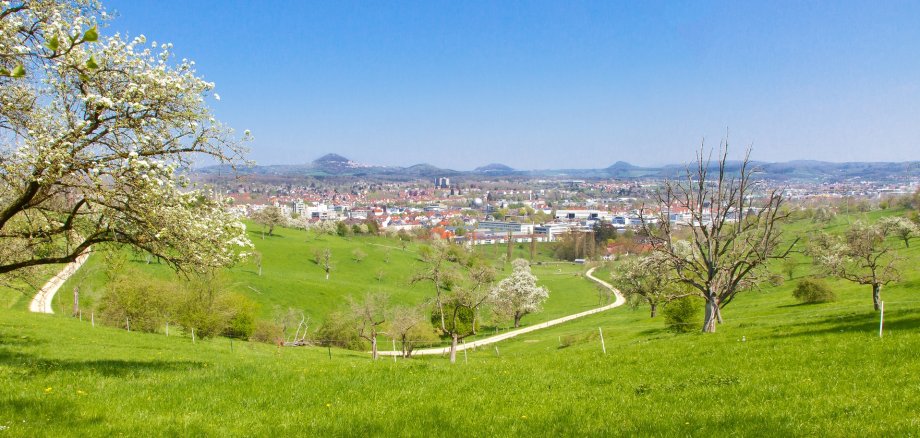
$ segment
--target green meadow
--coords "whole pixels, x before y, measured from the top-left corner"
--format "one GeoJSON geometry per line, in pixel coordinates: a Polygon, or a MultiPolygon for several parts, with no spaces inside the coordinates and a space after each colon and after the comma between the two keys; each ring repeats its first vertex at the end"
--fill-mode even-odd
{"type": "MultiPolygon", "coordinates": [[[[16,306],[0,313],[0,432],[10,436],[185,435],[432,436],[609,435],[753,436],[920,436],[920,272],[916,268],[920,252],[915,246],[901,253],[907,258],[902,281],[884,289],[885,312],[884,333],[879,337],[879,314],[872,310],[870,287],[828,280],[839,300],[822,304],[800,304],[790,296],[797,280],[812,273],[808,259],[801,255],[792,281],[744,293],[724,309],[725,321],[714,334],[668,332],[660,318],[650,319],[644,306],[618,308],[460,355],[456,365],[441,357],[372,360],[363,352],[313,347],[288,348],[217,338],[193,343],[190,338],[130,332],[57,315],[33,315],[16,306]]],[[[307,242],[290,229],[271,242],[279,244],[275,268],[303,266],[291,276],[312,280],[302,293],[316,293],[317,313],[335,307],[335,298],[317,298],[324,282],[321,271],[307,259],[307,242]]],[[[549,304],[544,316],[598,303],[594,287],[571,265],[544,265],[538,274],[561,297],[566,284],[584,284],[582,304],[549,304]]],[[[298,293],[285,290],[281,274],[272,280],[278,289],[268,289],[271,266],[266,245],[263,281],[264,304],[301,304],[298,293]]],[[[425,297],[426,290],[406,287],[395,279],[379,286],[408,301],[425,297]]],[[[374,277],[341,278],[339,297],[349,284],[362,291],[374,277]]],[[[327,238],[327,245],[344,254],[358,239],[327,238]]],[[[804,232],[816,225],[804,220],[789,226],[790,234],[804,232]]],[[[238,278],[253,274],[243,265],[231,273],[238,278]]],[[[343,259],[329,282],[344,276],[343,259]]],[[[828,227],[839,231],[848,218],[839,218],[828,227]]],[[[408,250],[400,261],[416,263],[408,250]]],[[[395,241],[368,239],[366,243],[395,241]]],[[[394,250],[390,264],[398,264],[394,250]]]]}

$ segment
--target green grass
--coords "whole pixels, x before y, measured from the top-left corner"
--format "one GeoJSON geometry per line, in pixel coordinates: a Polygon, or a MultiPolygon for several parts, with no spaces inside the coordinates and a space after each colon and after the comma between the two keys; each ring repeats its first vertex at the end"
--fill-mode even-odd
{"type": "MultiPolygon", "coordinates": [[[[320,236],[294,229],[276,228],[273,236],[263,236],[260,229],[250,227],[250,237],[262,256],[263,272],[259,277],[257,266],[251,261],[226,271],[227,282],[233,290],[249,297],[259,304],[261,318],[270,317],[274,307],[302,309],[316,321],[322,321],[326,315],[343,305],[347,296],[358,296],[370,292],[385,292],[395,304],[415,305],[430,299],[433,294],[432,285],[425,283],[411,284],[410,279],[423,265],[418,256],[419,243],[408,243],[404,249],[400,241],[390,238],[367,236],[340,237],[336,236],[320,236]],[[322,268],[314,262],[314,253],[325,248],[332,250],[334,267],[328,281],[322,268]],[[352,253],[357,248],[368,255],[360,263],[353,260],[352,253]],[[378,281],[377,272],[384,275],[378,281]]],[[[543,312],[526,316],[521,324],[528,325],[595,307],[598,301],[594,283],[582,276],[585,266],[553,261],[550,246],[540,244],[533,269],[542,284],[551,291],[543,312]]],[[[81,270],[63,285],[53,304],[55,309],[72,306],[72,289],[79,286],[82,308],[92,309],[105,289],[106,281],[104,257],[92,256],[81,270]]],[[[143,274],[169,281],[178,281],[177,275],[166,265],[148,261],[144,256],[125,251],[130,266],[139,269],[143,274]]],[[[506,246],[477,246],[476,251],[494,262],[500,277],[510,274],[510,263],[501,264],[501,259],[506,253],[506,246]]],[[[529,245],[515,245],[513,258],[529,258],[529,245]]]]}
{"type": "MultiPolygon", "coordinates": [[[[903,252],[910,260],[902,282],[882,291],[886,306],[885,335],[878,337],[878,314],[872,310],[869,287],[833,281],[838,302],[801,306],[789,294],[794,282],[741,295],[724,310],[725,321],[715,334],[676,335],[666,331],[660,318],[648,319],[647,308],[621,308],[526,335],[461,356],[454,366],[442,357],[371,361],[367,354],[335,349],[274,347],[258,344],[216,339],[193,344],[189,338],[125,332],[57,316],[31,315],[19,310],[0,310],[0,431],[11,436],[132,435],[282,435],[337,436],[395,435],[554,436],[562,435],[623,436],[915,436],[920,434],[920,298],[919,248],[903,252]],[[603,328],[607,354],[602,353],[597,328],[603,328]]],[[[795,276],[807,275],[804,264],[795,276]]]]}

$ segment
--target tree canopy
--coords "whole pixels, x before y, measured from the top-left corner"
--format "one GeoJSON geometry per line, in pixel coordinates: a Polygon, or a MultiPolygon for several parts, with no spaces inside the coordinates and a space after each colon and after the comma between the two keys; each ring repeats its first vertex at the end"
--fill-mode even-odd
{"type": "Polygon", "coordinates": [[[129,245],[156,255],[178,269],[205,269],[229,265],[237,261],[251,245],[241,222],[228,212],[223,198],[193,185],[185,174],[197,159],[230,164],[241,162],[248,131],[241,139],[214,118],[206,102],[216,97],[213,84],[197,76],[192,60],[175,61],[170,44],[150,42],[142,35],[126,41],[121,35],[103,36],[100,29],[108,18],[95,0],[58,2],[25,0],[0,3],[0,274],[16,272],[40,265],[72,261],[95,245],[110,242],[129,245]]]}

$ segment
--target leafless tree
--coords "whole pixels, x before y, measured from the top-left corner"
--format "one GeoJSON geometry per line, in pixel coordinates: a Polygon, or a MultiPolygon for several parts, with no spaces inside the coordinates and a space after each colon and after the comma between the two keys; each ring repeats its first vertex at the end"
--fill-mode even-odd
{"type": "Polygon", "coordinates": [[[373,293],[365,295],[361,302],[351,297],[348,298],[349,311],[355,324],[355,328],[358,336],[370,342],[372,351],[372,357],[375,361],[378,357],[377,337],[380,326],[386,321],[387,308],[389,300],[385,294],[379,293],[373,293]]]}
{"type": "Polygon", "coordinates": [[[716,323],[722,320],[721,309],[730,303],[740,291],[750,288],[768,275],[765,266],[769,259],[787,257],[795,242],[783,250],[779,250],[782,234],[779,225],[789,214],[781,208],[784,198],[781,190],[761,188],[754,179],[755,171],[750,160],[750,148],[737,167],[727,160],[728,143],[722,142],[716,164],[711,162],[711,151],[707,154],[704,145],[700,148],[694,168],[688,165],[682,178],[666,182],[656,195],[660,210],[657,224],[647,219],[643,207],[642,226],[656,250],[675,273],[679,281],[697,290],[706,301],[703,332],[716,332],[716,323]],[[679,225],[671,220],[671,213],[675,210],[689,214],[689,222],[682,226],[690,229],[689,239],[677,238],[679,225]]]}

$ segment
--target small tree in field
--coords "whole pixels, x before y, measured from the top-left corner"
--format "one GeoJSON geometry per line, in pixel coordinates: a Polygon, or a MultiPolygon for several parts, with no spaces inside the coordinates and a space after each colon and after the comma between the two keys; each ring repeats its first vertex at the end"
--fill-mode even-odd
{"type": "Polygon", "coordinates": [[[370,342],[372,353],[372,358],[376,360],[378,358],[377,337],[380,326],[386,321],[387,308],[388,304],[388,296],[379,293],[375,294],[367,294],[360,302],[350,297],[348,300],[350,313],[355,325],[357,336],[370,342]]]}
{"type": "Polygon", "coordinates": [[[328,247],[322,250],[315,253],[315,262],[322,268],[325,273],[325,279],[328,280],[330,276],[330,273],[334,266],[332,260],[332,252],[328,247]]]}
{"type": "Polygon", "coordinates": [[[681,282],[702,294],[706,302],[703,332],[716,332],[716,323],[722,320],[721,309],[732,301],[738,293],[765,279],[769,274],[765,268],[769,259],[786,257],[793,246],[778,252],[782,234],[779,226],[789,213],[781,208],[784,199],[781,191],[758,187],[753,177],[749,150],[736,170],[727,159],[727,142],[721,148],[718,162],[713,164],[700,148],[694,168],[688,167],[684,173],[682,181],[667,181],[656,196],[661,212],[657,225],[643,219],[643,227],[655,249],[681,282]],[[680,239],[680,227],[670,221],[673,208],[689,212],[689,239],[680,239]]]}
{"type": "Polygon", "coordinates": [[[359,263],[364,260],[367,256],[367,255],[364,251],[359,248],[357,248],[352,251],[352,259],[357,263],[359,263]]]}
{"type": "Polygon", "coordinates": [[[878,224],[883,228],[886,235],[894,236],[903,241],[906,248],[909,248],[910,240],[920,234],[920,228],[913,222],[907,218],[894,216],[881,219],[878,224]]]}
{"type": "Polygon", "coordinates": [[[485,263],[466,253],[458,246],[437,240],[419,252],[426,266],[413,277],[412,282],[431,282],[435,288],[435,305],[432,317],[435,323],[439,323],[442,334],[451,338],[450,359],[453,364],[456,360],[456,352],[459,342],[476,331],[476,318],[479,310],[489,296],[489,285],[494,281],[495,271],[485,263]]]}
{"type": "Polygon", "coordinates": [[[510,276],[500,281],[492,288],[489,299],[496,313],[501,316],[513,319],[514,327],[519,327],[521,318],[528,314],[538,312],[541,308],[542,304],[548,297],[548,290],[537,285],[537,278],[532,274],[529,263],[522,259],[515,259],[512,263],[513,270],[510,276]]]}
{"type": "Polygon", "coordinates": [[[812,242],[809,249],[815,259],[829,274],[860,284],[871,286],[874,310],[880,310],[880,294],[883,286],[899,280],[900,274],[898,265],[901,259],[898,255],[888,234],[892,229],[882,224],[871,225],[863,222],[856,222],[841,236],[833,236],[821,233],[812,242]]]}
{"type": "Polygon", "coordinates": [[[273,231],[275,227],[285,224],[287,221],[281,209],[276,206],[269,206],[257,212],[252,215],[252,220],[263,226],[267,231],[269,236],[273,236],[273,231]]]}
{"type": "Polygon", "coordinates": [[[650,307],[650,317],[656,317],[659,306],[663,306],[672,301],[691,295],[699,295],[699,292],[686,292],[678,277],[674,273],[661,253],[654,253],[649,256],[629,259],[618,269],[611,274],[611,278],[614,284],[623,292],[627,299],[645,301],[650,307]]]}
{"type": "Polygon", "coordinates": [[[387,331],[393,339],[400,343],[401,352],[403,357],[407,358],[411,357],[412,352],[417,345],[438,340],[431,323],[425,318],[420,309],[413,307],[396,307],[391,310],[387,331]]]}

